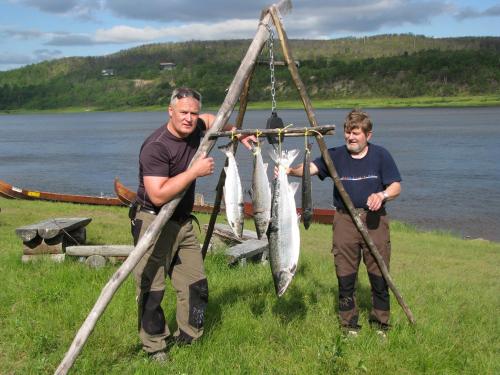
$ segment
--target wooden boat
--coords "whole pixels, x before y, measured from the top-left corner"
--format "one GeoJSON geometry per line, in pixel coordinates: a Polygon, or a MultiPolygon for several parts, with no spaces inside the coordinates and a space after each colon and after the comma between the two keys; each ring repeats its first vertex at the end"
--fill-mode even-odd
{"type": "Polygon", "coordinates": [[[114,180],[114,189],[117,196],[120,201],[124,204],[128,206],[132,204],[135,199],[136,195],[136,193],[132,191],[122,184],[118,177],[117,176],[114,180]]]}
{"type": "Polygon", "coordinates": [[[97,205],[119,206],[124,205],[117,197],[97,196],[78,195],[57,193],[45,192],[24,189],[13,186],[1,180],[0,181],[0,195],[4,197],[10,198],[32,200],[39,200],[63,202],[97,205]]]}
{"type": "MultiPolygon", "coordinates": [[[[114,181],[114,189],[117,196],[120,201],[129,207],[135,200],[136,196],[136,192],[131,190],[121,183],[121,182],[117,176],[114,181]]],[[[203,203],[203,199],[195,199],[195,203],[193,209],[194,212],[205,213],[212,213],[213,207],[212,205],[207,205],[203,203]]]]}
{"type": "MultiPolygon", "coordinates": [[[[119,200],[129,206],[135,199],[136,193],[122,184],[119,178],[115,178],[114,183],[115,192],[119,200]]],[[[325,224],[331,224],[333,221],[333,217],[336,210],[330,209],[315,208],[313,211],[313,222],[325,224]]],[[[213,205],[199,204],[196,201],[193,210],[194,212],[207,213],[212,213],[213,205]]],[[[244,212],[246,217],[253,217],[253,207],[251,202],[244,202],[244,212]]],[[[301,214],[302,210],[301,208],[297,208],[297,213],[301,214]]],[[[222,213],[225,208],[221,208],[222,213]]]]}

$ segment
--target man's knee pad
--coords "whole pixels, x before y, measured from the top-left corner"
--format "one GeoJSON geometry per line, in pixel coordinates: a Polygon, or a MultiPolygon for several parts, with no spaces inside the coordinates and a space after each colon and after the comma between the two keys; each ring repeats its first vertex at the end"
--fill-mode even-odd
{"type": "Polygon", "coordinates": [[[338,277],[339,293],[339,310],[344,311],[348,311],[354,309],[355,305],[354,296],[357,273],[355,273],[346,276],[338,277]]]}
{"type": "Polygon", "coordinates": [[[207,279],[202,279],[194,283],[189,286],[189,324],[194,327],[199,329],[203,327],[204,321],[204,316],[206,308],[208,301],[208,284],[207,279]]]}
{"type": "Polygon", "coordinates": [[[142,298],[141,309],[141,325],[145,332],[151,335],[162,334],[165,330],[165,320],[164,313],[161,306],[161,302],[163,298],[164,291],[152,291],[144,294],[142,298]]]}
{"type": "Polygon", "coordinates": [[[387,311],[390,309],[388,286],[383,276],[380,276],[369,273],[369,278],[372,290],[372,296],[373,300],[372,303],[374,308],[378,310],[387,311]]]}

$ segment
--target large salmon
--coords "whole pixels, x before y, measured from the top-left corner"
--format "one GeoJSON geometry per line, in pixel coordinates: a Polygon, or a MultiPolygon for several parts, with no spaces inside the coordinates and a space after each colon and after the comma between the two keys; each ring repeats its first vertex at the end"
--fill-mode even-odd
{"type": "Polygon", "coordinates": [[[260,145],[255,145],[252,150],[254,157],[253,165],[252,186],[250,193],[252,200],[254,221],[258,238],[261,239],[266,233],[268,228],[271,212],[271,189],[267,173],[268,164],[263,162],[260,145]]]}
{"type": "Polygon", "coordinates": [[[285,292],[293,277],[296,272],[300,248],[300,237],[298,219],[294,196],[299,184],[295,183],[289,184],[286,170],[294,160],[298,154],[298,150],[292,150],[290,151],[283,151],[280,156],[275,150],[271,155],[272,159],[276,162],[278,169],[278,174],[273,183],[274,187],[271,208],[271,218],[268,231],[269,252],[270,264],[276,291],[278,297],[282,296],[285,292]]]}
{"type": "Polygon", "coordinates": [[[312,198],[311,173],[310,175],[311,151],[311,144],[308,144],[305,150],[303,165],[302,188],[301,207],[302,205],[302,218],[305,229],[308,229],[311,223],[313,215],[312,198]]]}
{"type": "Polygon", "coordinates": [[[228,166],[224,168],[226,176],[223,190],[226,215],[229,224],[235,235],[239,238],[242,236],[244,220],[244,205],[242,187],[237,165],[234,155],[232,145],[231,143],[226,146],[220,147],[221,151],[227,156],[228,166]]]}

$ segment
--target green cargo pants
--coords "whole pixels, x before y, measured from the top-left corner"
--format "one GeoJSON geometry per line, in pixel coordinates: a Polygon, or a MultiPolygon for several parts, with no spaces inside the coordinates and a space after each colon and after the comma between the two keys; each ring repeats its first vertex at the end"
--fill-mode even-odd
{"type": "MultiPolygon", "coordinates": [[[[170,333],[161,304],[165,291],[165,279],[168,274],[177,296],[177,307],[176,314],[177,328],[174,334],[176,340],[189,343],[203,335],[204,317],[205,311],[208,300],[208,286],[200,246],[193,229],[192,220],[188,220],[182,223],[171,220],[164,226],[155,244],[151,245],[134,270],[137,294],[139,335],[145,351],[151,353],[166,349],[166,340],[170,333]]],[[[135,245],[157,216],[140,210],[130,224],[135,245]]]]}

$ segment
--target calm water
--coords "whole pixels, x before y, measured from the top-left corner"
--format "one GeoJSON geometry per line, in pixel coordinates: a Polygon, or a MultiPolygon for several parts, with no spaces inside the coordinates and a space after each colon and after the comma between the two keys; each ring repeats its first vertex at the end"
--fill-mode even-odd
{"type": "MultiPolygon", "coordinates": [[[[403,192],[399,199],[388,204],[392,217],[414,224],[421,228],[449,230],[461,236],[479,237],[499,241],[500,213],[500,108],[462,109],[373,109],[369,111],[374,121],[374,135],[371,142],[385,146],[392,153],[403,177],[403,192]]],[[[167,120],[166,114],[162,112],[143,113],[90,113],[47,115],[0,115],[0,178],[16,186],[38,190],[78,194],[113,195],[113,178],[118,175],[124,183],[134,189],[137,185],[137,160],[139,147],[146,136],[167,120]]],[[[223,162],[223,154],[214,148],[211,155],[216,158],[218,169],[214,175],[198,180],[198,191],[204,194],[207,201],[213,201],[214,191],[223,162]]],[[[332,199],[332,180],[313,179],[314,203],[316,207],[330,207],[332,199]]],[[[316,115],[320,124],[336,124],[339,130],[347,110],[317,110],[316,115]]],[[[247,190],[250,185],[251,154],[241,147],[237,157],[243,182],[247,190]]],[[[265,111],[247,111],[244,128],[264,128],[269,113],[265,111]]],[[[302,110],[288,110],[279,112],[286,124],[292,123],[296,126],[304,126],[308,123],[302,110]]],[[[304,138],[289,138],[284,142],[287,148],[304,148],[304,138]]],[[[331,146],[343,144],[341,133],[327,138],[327,144],[331,146]]],[[[312,154],[319,156],[319,150],[316,145],[312,154]]]]}

